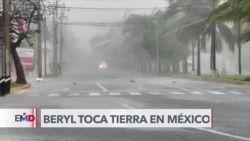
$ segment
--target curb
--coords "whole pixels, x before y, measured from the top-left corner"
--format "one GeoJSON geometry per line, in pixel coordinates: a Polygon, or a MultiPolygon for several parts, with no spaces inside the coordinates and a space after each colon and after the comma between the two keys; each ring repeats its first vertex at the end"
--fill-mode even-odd
{"type": "Polygon", "coordinates": [[[195,76],[186,76],[170,75],[168,76],[167,74],[166,77],[172,77],[177,78],[188,79],[198,81],[212,82],[221,83],[233,84],[240,85],[246,85],[250,86],[250,82],[241,81],[237,80],[230,80],[218,78],[206,78],[195,76]]]}
{"type": "Polygon", "coordinates": [[[26,85],[19,87],[13,88],[11,89],[11,93],[17,93],[23,90],[25,90],[31,88],[31,84],[26,84],[26,85]]]}

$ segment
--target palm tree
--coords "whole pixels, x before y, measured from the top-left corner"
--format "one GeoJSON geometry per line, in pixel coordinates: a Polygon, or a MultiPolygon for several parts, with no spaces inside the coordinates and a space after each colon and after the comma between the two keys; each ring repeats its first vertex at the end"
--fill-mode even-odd
{"type": "Polygon", "coordinates": [[[250,1],[248,0],[228,0],[222,4],[213,11],[209,17],[209,20],[212,21],[229,21],[229,22],[233,21],[237,27],[237,36],[238,52],[238,56],[239,74],[243,73],[242,72],[241,59],[241,41],[249,41],[250,37],[250,28],[249,23],[250,15],[249,17],[250,9],[250,1]],[[243,34],[241,33],[242,27],[245,24],[249,26],[243,30],[244,32],[243,34]]]}
{"type": "MultiPolygon", "coordinates": [[[[156,14],[149,16],[136,15],[132,15],[125,23],[125,26],[123,30],[124,31],[123,33],[126,39],[124,40],[124,44],[121,46],[122,48],[127,47],[131,47],[130,52],[134,53],[138,56],[143,56],[138,54],[144,52],[143,54],[147,56],[147,58],[143,58],[139,59],[144,61],[141,61],[145,63],[145,59],[152,60],[156,60],[156,34],[155,36],[156,25],[154,22],[157,18],[157,26],[159,30],[159,31],[166,25],[165,20],[163,20],[162,16],[165,15],[163,12],[157,12],[156,14]]],[[[165,35],[168,36],[163,40],[159,40],[159,57],[161,61],[161,66],[163,65],[167,68],[169,68],[171,61],[175,72],[179,73],[179,67],[178,67],[181,61],[185,63],[188,55],[188,51],[183,49],[183,44],[174,36],[172,36],[174,33],[173,29],[169,31],[173,34],[169,35],[165,35]]],[[[161,68],[160,71],[158,72],[161,72],[161,68]]]]}
{"type": "MultiPolygon", "coordinates": [[[[182,35],[186,34],[188,38],[185,38],[190,41],[195,40],[198,42],[201,40],[206,42],[206,38],[211,38],[211,70],[216,73],[216,50],[219,51],[221,50],[221,42],[220,37],[224,37],[222,38],[228,43],[230,50],[234,50],[234,44],[233,35],[230,28],[228,28],[225,24],[219,23],[214,23],[208,22],[207,18],[213,10],[213,5],[215,5],[217,1],[197,0],[188,0],[184,2],[184,1],[177,0],[177,1],[172,3],[169,7],[166,13],[166,17],[170,19],[174,16],[182,14],[181,15],[181,19],[179,23],[177,32],[181,33],[182,35]],[[217,35],[215,34],[219,35],[221,36],[215,36],[217,35]]],[[[197,44],[200,45],[206,45],[204,44],[197,44]]],[[[201,46],[201,47],[206,48],[205,46],[201,46]]],[[[196,73],[199,74],[199,72],[196,73]]]]}

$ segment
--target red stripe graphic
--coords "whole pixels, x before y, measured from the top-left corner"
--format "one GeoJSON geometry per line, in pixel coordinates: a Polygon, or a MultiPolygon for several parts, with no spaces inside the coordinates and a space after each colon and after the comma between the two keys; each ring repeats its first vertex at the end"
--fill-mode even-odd
{"type": "Polygon", "coordinates": [[[211,109],[211,128],[213,128],[213,109],[211,109]]]}
{"type": "Polygon", "coordinates": [[[35,108],[36,112],[36,120],[35,118],[36,122],[36,129],[38,126],[38,110],[36,109],[35,108]]]}
{"type": "MultiPolygon", "coordinates": [[[[34,121],[32,121],[32,128],[34,128],[34,121]]],[[[32,109],[32,114],[34,117],[34,109],[32,109]]]]}

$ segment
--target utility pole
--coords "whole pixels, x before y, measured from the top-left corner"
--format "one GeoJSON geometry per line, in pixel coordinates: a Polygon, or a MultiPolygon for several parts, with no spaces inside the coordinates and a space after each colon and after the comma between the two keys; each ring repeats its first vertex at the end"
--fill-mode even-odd
{"type": "Polygon", "coordinates": [[[10,93],[11,76],[11,72],[10,67],[11,67],[10,56],[10,42],[11,44],[10,35],[10,18],[9,14],[10,10],[10,1],[8,0],[3,0],[4,19],[4,39],[5,61],[5,73],[4,71],[5,76],[5,80],[4,93],[5,95],[10,93]]]}
{"type": "Polygon", "coordinates": [[[40,0],[38,2],[38,18],[39,16],[38,20],[39,18],[38,25],[38,32],[39,30],[38,37],[38,76],[37,80],[40,80],[38,81],[42,80],[42,48],[41,43],[42,45],[41,38],[41,23],[40,19],[41,17],[40,8],[41,8],[40,4],[40,0]]]}
{"type": "Polygon", "coordinates": [[[61,22],[60,26],[61,24],[60,35],[60,75],[62,75],[63,62],[62,59],[63,59],[62,55],[63,51],[62,52],[63,48],[63,39],[64,41],[63,37],[64,39],[63,30],[63,26],[64,28],[63,24],[64,12],[64,8],[61,8],[61,21],[59,22],[61,22]]]}
{"type": "Polygon", "coordinates": [[[58,71],[57,65],[58,67],[58,62],[57,59],[58,61],[57,53],[58,55],[57,46],[57,40],[58,38],[57,33],[58,35],[57,30],[57,14],[58,4],[58,0],[56,0],[56,5],[54,10],[53,11],[53,31],[54,29],[53,34],[53,71],[54,75],[57,75],[58,71]]]}
{"type": "Polygon", "coordinates": [[[45,19],[44,24],[44,75],[46,79],[47,75],[47,45],[46,43],[47,39],[47,35],[46,37],[47,33],[47,24],[45,19]]]}
{"type": "Polygon", "coordinates": [[[69,51],[68,44],[69,46],[68,41],[68,37],[69,39],[68,33],[69,35],[69,28],[68,30],[69,26],[70,25],[64,25],[65,30],[64,31],[64,39],[65,37],[64,44],[64,53],[63,51],[64,57],[63,55],[64,64],[63,68],[64,72],[66,72],[68,67],[68,57],[70,52],[69,51]]]}

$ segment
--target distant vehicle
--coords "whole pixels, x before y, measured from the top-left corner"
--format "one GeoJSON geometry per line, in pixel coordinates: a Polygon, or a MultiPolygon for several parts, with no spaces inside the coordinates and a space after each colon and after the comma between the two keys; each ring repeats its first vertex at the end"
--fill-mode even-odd
{"type": "Polygon", "coordinates": [[[104,62],[102,62],[101,64],[100,62],[99,69],[104,70],[108,69],[107,68],[107,64],[104,62]]]}

